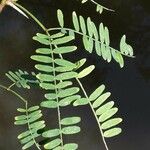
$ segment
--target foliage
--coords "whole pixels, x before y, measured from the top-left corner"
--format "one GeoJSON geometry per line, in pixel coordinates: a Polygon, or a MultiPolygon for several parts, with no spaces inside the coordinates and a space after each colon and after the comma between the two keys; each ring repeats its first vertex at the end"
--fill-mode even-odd
{"type": "MultiPolygon", "coordinates": [[[[77,39],[76,34],[81,36],[83,45],[86,51],[90,53],[96,52],[97,55],[102,57],[105,61],[109,62],[113,59],[119,64],[121,68],[124,66],[124,56],[133,57],[133,49],[126,41],[126,36],[122,35],[120,42],[120,50],[111,47],[110,42],[109,29],[101,22],[97,28],[89,16],[86,20],[83,16],[78,16],[75,11],[72,14],[72,20],[73,28],[69,28],[65,27],[65,18],[62,11],[58,9],[57,12],[57,16],[59,27],[50,28],[48,29],[34,16],[26,9],[17,3],[15,2],[10,2],[25,16],[30,17],[43,29],[44,33],[37,33],[32,39],[40,44],[40,47],[36,49],[35,53],[31,57],[35,64],[36,73],[19,70],[14,72],[10,70],[6,75],[13,83],[8,88],[2,85],[0,87],[12,93],[25,103],[25,108],[19,108],[16,110],[22,114],[16,117],[15,118],[15,125],[27,125],[27,130],[19,134],[18,138],[23,146],[22,149],[27,149],[34,145],[37,149],[66,150],[73,150],[80,149],[79,145],[73,141],[68,143],[64,141],[64,136],[73,135],[81,132],[80,124],[81,120],[80,116],[67,114],[63,117],[62,112],[64,107],[70,106],[83,108],[79,106],[89,105],[95,119],[104,143],[106,150],[108,150],[108,147],[105,138],[110,138],[118,135],[123,131],[118,125],[122,122],[122,118],[115,117],[118,110],[118,108],[114,106],[114,101],[107,101],[111,94],[110,92],[104,92],[105,88],[105,85],[101,85],[88,95],[80,80],[89,75],[95,68],[94,64],[84,68],[86,62],[86,58],[74,62],[64,58],[68,54],[72,54],[78,49],[76,45],[71,43],[77,39]],[[41,100],[39,106],[33,106],[28,109],[28,101],[26,100],[17,93],[11,89],[15,85],[19,88],[29,89],[35,85],[45,91],[44,100],[41,100]],[[42,112],[40,109],[54,109],[57,113],[57,124],[55,128],[47,127],[44,120],[39,120],[42,116],[42,112]],[[44,142],[38,141],[39,136],[44,142]]],[[[112,11],[111,10],[99,4],[92,0],[89,1],[96,5],[97,12],[102,13],[104,9],[112,11]]],[[[88,0],[82,0],[81,3],[86,3],[88,0]]]]}
{"type": "MultiPolygon", "coordinates": [[[[66,32],[69,31],[69,34],[74,35],[74,33],[80,34],[82,36],[83,44],[85,48],[88,52],[92,53],[94,48],[95,48],[96,52],[99,56],[103,56],[101,57],[108,62],[112,61],[112,57],[116,62],[120,64],[120,67],[123,67],[124,65],[123,55],[125,55],[129,57],[133,57],[133,51],[132,47],[128,44],[126,42],[126,37],[127,36],[123,35],[120,41],[120,51],[119,51],[115,49],[110,46],[110,41],[109,32],[108,28],[103,25],[103,23],[100,24],[98,30],[96,27],[95,23],[92,21],[91,20],[89,16],[86,20],[81,16],[78,17],[74,11],[72,14],[72,20],[74,27],[74,29],[72,29],[64,28],[64,26],[63,13],[59,10],[58,9],[57,18],[58,16],[59,25],[60,25],[62,29],[60,30],[64,33],[68,33],[66,32]]],[[[54,29],[49,29],[52,30],[54,29]]]]}
{"type": "Polygon", "coordinates": [[[108,8],[100,4],[93,0],[81,0],[82,5],[83,4],[89,1],[90,2],[94,4],[95,6],[96,4],[96,12],[100,13],[101,15],[104,10],[111,11],[115,11],[113,10],[108,8]]]}
{"type": "Polygon", "coordinates": [[[25,88],[30,89],[31,85],[33,86],[34,85],[39,84],[39,82],[36,78],[35,76],[36,76],[34,72],[30,72],[32,73],[30,74],[26,71],[19,70],[15,72],[9,71],[9,72],[5,74],[13,83],[15,85],[20,88],[25,88]]]}
{"type": "Polygon", "coordinates": [[[39,106],[33,106],[29,108],[28,109],[26,105],[26,108],[19,108],[16,110],[22,114],[20,115],[15,117],[15,123],[13,124],[18,125],[27,125],[27,130],[18,135],[18,139],[20,140],[20,143],[24,145],[22,148],[24,150],[30,148],[33,144],[34,146],[34,143],[39,150],[39,145],[37,141],[35,141],[37,140],[35,139],[42,135],[39,133],[38,132],[39,130],[44,128],[45,126],[45,121],[41,120],[39,122],[39,120],[42,116],[41,110],[39,110],[39,106]]]}

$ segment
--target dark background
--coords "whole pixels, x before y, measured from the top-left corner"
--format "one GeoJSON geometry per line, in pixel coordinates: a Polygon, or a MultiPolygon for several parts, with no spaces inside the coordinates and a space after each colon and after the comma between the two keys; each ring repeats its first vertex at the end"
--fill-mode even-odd
{"type": "MultiPolygon", "coordinates": [[[[101,16],[95,12],[95,5],[88,3],[81,5],[79,0],[23,0],[19,2],[28,9],[44,23],[48,27],[54,27],[58,26],[56,15],[56,11],[58,8],[62,9],[65,15],[65,21],[67,26],[71,27],[71,14],[74,9],[78,14],[86,17],[91,16],[92,19],[97,25],[102,22],[109,27],[111,38],[111,45],[115,48],[119,48],[119,43],[120,39],[123,34],[127,34],[127,41],[133,46],[136,57],[135,59],[125,58],[125,66],[122,70],[114,61],[108,64],[95,54],[89,54],[84,51],[80,41],[76,40],[79,51],[72,56],[67,56],[75,60],[85,57],[88,59],[88,64],[92,64],[96,65],[95,71],[88,77],[82,81],[89,94],[98,86],[103,83],[106,85],[108,91],[112,93],[111,99],[115,101],[116,105],[119,109],[118,117],[120,115],[125,121],[120,125],[123,129],[123,133],[117,137],[107,140],[110,150],[150,150],[150,92],[150,46],[149,42],[150,38],[150,1],[146,0],[116,0],[108,1],[98,0],[96,1],[108,7],[116,10],[115,13],[105,11],[101,16]]],[[[34,71],[34,62],[29,58],[34,52],[37,45],[32,39],[32,36],[37,32],[42,32],[40,28],[32,21],[25,18],[8,6],[0,15],[0,82],[8,86],[11,83],[6,78],[4,74],[9,70],[16,70],[21,68],[23,70],[34,71]]],[[[22,103],[14,96],[0,89],[0,150],[20,150],[21,146],[16,138],[18,134],[22,131],[22,128],[13,125],[14,117],[16,114],[16,108],[22,106],[22,103]]],[[[64,109],[62,115],[66,113],[70,115],[73,114],[77,114],[81,116],[83,122],[81,123],[82,131],[79,135],[71,137],[71,138],[79,143],[79,150],[104,150],[104,148],[95,120],[89,107],[73,108],[72,107],[64,109]]],[[[14,89],[19,91],[25,98],[29,99],[31,104],[38,104],[43,99],[43,95],[39,89],[32,89],[31,91],[14,88],[14,89]]],[[[55,127],[57,122],[55,122],[56,118],[56,114],[55,110],[45,112],[49,121],[46,122],[49,127],[55,127]]]]}

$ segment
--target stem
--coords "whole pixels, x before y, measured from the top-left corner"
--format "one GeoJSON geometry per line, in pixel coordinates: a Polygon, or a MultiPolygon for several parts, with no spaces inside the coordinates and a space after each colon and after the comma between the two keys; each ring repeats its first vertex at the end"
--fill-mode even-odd
{"type": "MultiPolygon", "coordinates": [[[[10,89],[14,84],[13,84],[8,87],[5,86],[0,84],[0,88],[1,88],[7,91],[12,93],[14,95],[18,97],[21,101],[25,103],[26,112],[26,116],[28,116],[28,110],[27,112],[28,108],[27,110],[28,102],[27,100],[26,100],[20,95],[16,92],[14,90],[10,89]]],[[[28,124],[28,128],[30,132],[31,135],[36,147],[40,150],[41,150],[39,146],[35,140],[31,131],[29,120],[29,118],[27,118],[28,124]]]]}
{"type": "Polygon", "coordinates": [[[12,88],[16,83],[14,83],[10,85],[7,90],[12,88]]]}
{"type": "MultiPolygon", "coordinates": [[[[58,104],[57,108],[58,120],[59,127],[60,131],[61,131],[62,131],[62,127],[60,121],[61,123],[61,115],[60,108],[59,104],[58,104]]],[[[56,80],[56,74],[55,69],[53,69],[54,83],[54,84],[56,88],[57,83],[56,80]]],[[[62,150],[63,150],[64,145],[62,132],[61,132],[60,133],[61,144],[62,150]]],[[[53,50],[51,54],[52,60],[52,67],[55,68],[54,57],[54,55],[53,50]]],[[[49,38],[50,48],[52,51],[52,46],[50,42],[52,42],[50,40],[52,39],[49,38]]],[[[58,95],[58,90],[59,89],[55,88],[55,93],[58,95]]],[[[50,38],[50,35],[48,31],[46,31],[46,33],[50,38]]],[[[59,103],[59,102],[58,96],[57,99],[56,97],[57,103],[59,103]]]]}
{"type": "Polygon", "coordinates": [[[29,15],[41,28],[45,31],[47,30],[45,26],[35,17],[32,13],[25,8],[19,4],[14,2],[15,5],[29,15]]]}
{"type": "Polygon", "coordinates": [[[89,0],[96,5],[100,5],[103,9],[110,11],[113,11],[114,13],[114,10],[108,8],[98,3],[93,0],[89,0]]]}
{"type": "MultiPolygon", "coordinates": [[[[101,126],[98,119],[97,114],[96,116],[95,111],[93,107],[92,108],[92,103],[91,103],[87,94],[82,84],[78,78],[75,78],[81,89],[83,93],[88,100],[90,107],[94,115],[99,128],[102,138],[104,145],[106,149],[107,150],[109,150],[107,144],[103,135],[103,130],[102,132],[101,126]]],[[[62,60],[63,58],[63,57],[60,53],[59,55],[62,60]]],[[[56,47],[57,47],[57,46],[56,45],[56,47]]]]}
{"type": "Polygon", "coordinates": [[[34,136],[33,138],[33,133],[31,132],[30,121],[29,123],[29,119],[28,115],[29,117],[28,108],[28,104],[26,103],[25,109],[26,107],[26,112],[27,120],[28,128],[32,137],[32,139],[34,142],[34,143],[38,150],[41,150],[41,148],[40,148],[38,143],[36,142],[34,136]]]}
{"type": "MultiPolygon", "coordinates": [[[[92,39],[94,41],[98,41],[101,45],[102,43],[101,42],[87,35],[75,30],[68,28],[64,28],[62,29],[67,30],[73,32],[74,32],[80,35],[85,36],[92,39]]],[[[133,56],[127,55],[123,53],[121,53],[121,51],[116,50],[113,48],[109,46],[110,49],[115,51],[121,54],[122,55],[133,58],[136,58],[133,56]]],[[[60,27],[56,27],[58,28],[49,28],[48,31],[60,30],[63,28],[60,27]]],[[[106,45],[105,44],[105,46],[106,46],[106,45]]]]}
{"type": "Polygon", "coordinates": [[[1,88],[12,93],[13,95],[17,96],[20,100],[26,104],[27,102],[27,100],[26,100],[20,95],[16,92],[5,86],[0,84],[0,88],[1,88]]]}
{"type": "Polygon", "coordinates": [[[82,90],[82,91],[87,99],[88,99],[90,107],[94,115],[98,125],[102,138],[104,145],[106,149],[106,150],[110,150],[109,149],[105,140],[104,135],[103,137],[103,132],[100,125],[97,115],[96,116],[95,111],[93,107],[92,108],[92,103],[91,103],[87,94],[82,84],[78,78],[76,78],[76,80],[80,86],[80,87],[82,90]]]}

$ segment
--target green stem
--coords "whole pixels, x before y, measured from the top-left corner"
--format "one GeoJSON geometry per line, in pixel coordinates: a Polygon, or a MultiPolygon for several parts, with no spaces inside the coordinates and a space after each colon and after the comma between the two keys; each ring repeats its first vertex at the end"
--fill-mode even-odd
{"type": "MultiPolygon", "coordinates": [[[[61,123],[61,115],[60,108],[59,104],[58,105],[57,107],[58,121],[59,126],[60,132],[61,130],[62,131],[62,127],[60,121],[61,123]]],[[[52,67],[55,68],[54,58],[54,54],[52,49],[51,40],[52,39],[49,39],[50,47],[50,48],[52,51],[51,55],[52,59],[52,67]]],[[[64,144],[63,140],[63,136],[61,131],[60,133],[61,144],[62,150],[63,150],[64,144]]],[[[54,79],[54,84],[56,88],[57,83],[56,80],[56,73],[54,68],[53,70],[53,74],[55,81],[54,79]]],[[[59,89],[55,88],[55,93],[58,95],[58,90],[59,89]]],[[[46,31],[46,33],[50,38],[50,35],[48,31],[46,31]]],[[[59,99],[58,98],[57,96],[56,101],[57,99],[57,103],[59,103],[59,99]]]]}
{"type": "MultiPolygon", "coordinates": [[[[109,150],[107,144],[103,135],[103,130],[102,132],[101,126],[98,119],[97,114],[96,116],[95,111],[93,107],[92,108],[92,103],[91,103],[87,94],[82,84],[78,78],[75,78],[81,89],[86,98],[88,99],[90,107],[94,115],[99,128],[102,138],[104,145],[106,149],[107,150],[109,150]]],[[[63,57],[60,53],[59,56],[62,60],[63,58],[63,57]]],[[[56,47],[57,47],[57,46],[56,45],[56,47]]]]}
{"type": "MultiPolygon", "coordinates": [[[[63,28],[65,30],[73,32],[78,34],[82,36],[85,36],[92,39],[92,40],[100,43],[101,45],[102,43],[101,42],[83,33],[69,28],[63,28]]],[[[121,54],[122,55],[129,57],[134,58],[134,56],[127,55],[123,53],[120,51],[116,50],[113,48],[109,46],[110,49],[115,51],[121,54]]],[[[58,27],[54,28],[49,28],[48,31],[62,30],[63,29],[61,27],[58,27]]],[[[106,45],[105,44],[105,46],[106,46],[106,45]]]]}
{"type": "Polygon", "coordinates": [[[113,11],[114,13],[114,10],[108,8],[98,3],[93,0],[89,0],[96,5],[100,5],[103,9],[110,11],[113,11]]]}
{"type": "Polygon", "coordinates": [[[31,131],[32,130],[30,126],[29,117],[28,109],[28,105],[27,102],[25,107],[26,109],[27,122],[29,131],[30,131],[30,134],[32,137],[32,141],[33,139],[34,143],[38,150],[42,150],[41,149],[39,145],[36,141],[34,137],[32,132],[31,131]]]}
{"type": "Polygon", "coordinates": [[[25,8],[19,4],[14,2],[15,5],[22,10],[32,18],[45,32],[47,30],[45,26],[35,17],[32,13],[25,8]]]}
{"type": "MultiPolygon", "coordinates": [[[[1,88],[11,93],[16,96],[24,103],[25,103],[26,112],[26,116],[28,116],[28,110],[27,112],[28,108],[27,110],[28,102],[28,101],[24,99],[21,95],[14,91],[15,90],[9,89],[15,84],[13,84],[8,87],[5,86],[0,84],[0,88],[1,88]]],[[[30,132],[31,135],[36,147],[40,150],[41,150],[38,144],[35,140],[31,131],[29,120],[29,118],[27,118],[28,124],[28,128],[30,132]]]]}
{"type": "Polygon", "coordinates": [[[5,86],[0,84],[0,88],[1,88],[12,93],[13,95],[17,96],[20,100],[26,104],[27,102],[27,100],[26,100],[20,95],[16,92],[5,86]]]}
{"type": "Polygon", "coordinates": [[[86,98],[88,99],[90,107],[94,115],[98,125],[102,138],[104,145],[106,149],[106,150],[110,150],[109,149],[105,140],[104,135],[103,137],[103,132],[101,128],[101,126],[98,119],[97,114],[96,116],[95,111],[93,107],[92,108],[92,103],[91,103],[87,94],[82,84],[78,78],[76,78],[76,80],[78,83],[86,98]]]}
{"type": "Polygon", "coordinates": [[[14,83],[10,85],[7,90],[12,88],[16,83],[14,83]]]}

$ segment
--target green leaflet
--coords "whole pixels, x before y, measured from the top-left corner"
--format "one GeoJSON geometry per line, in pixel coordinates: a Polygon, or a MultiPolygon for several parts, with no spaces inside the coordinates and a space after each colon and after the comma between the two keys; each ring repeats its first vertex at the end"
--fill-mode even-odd
{"type": "Polygon", "coordinates": [[[65,144],[64,146],[64,150],[74,150],[78,149],[78,145],[74,143],[68,143],[70,144],[65,144]]]}
{"type": "Polygon", "coordinates": [[[107,55],[106,59],[108,63],[111,62],[112,58],[110,47],[106,46],[106,55],[107,55]]]}
{"type": "Polygon", "coordinates": [[[83,5],[85,3],[89,0],[82,0],[83,1],[81,1],[83,5]]]}
{"type": "Polygon", "coordinates": [[[78,106],[87,105],[89,102],[87,98],[80,98],[82,99],[77,99],[73,104],[73,106],[78,106]]]}
{"type": "Polygon", "coordinates": [[[79,31],[79,23],[78,18],[75,11],[72,13],[73,24],[76,31],[79,31]]]}
{"type": "Polygon", "coordinates": [[[37,78],[42,81],[54,81],[54,77],[51,75],[45,74],[41,74],[41,73],[35,76],[37,77],[37,78]]]}
{"type": "Polygon", "coordinates": [[[45,121],[36,121],[38,122],[31,123],[30,126],[31,130],[32,128],[35,129],[36,129],[44,125],[45,125],[45,121]]]}
{"type": "Polygon", "coordinates": [[[20,108],[18,108],[17,111],[22,113],[26,112],[26,109],[20,108]]]}
{"type": "Polygon", "coordinates": [[[74,40],[74,36],[66,36],[61,38],[55,39],[51,42],[51,44],[56,45],[64,44],[73,40],[74,40]]]}
{"type": "Polygon", "coordinates": [[[49,100],[57,99],[58,97],[57,93],[48,93],[44,95],[46,99],[47,98],[49,100]]]}
{"type": "Polygon", "coordinates": [[[87,28],[89,36],[92,37],[93,35],[93,31],[91,18],[89,16],[87,19],[87,28]]]}
{"type": "Polygon", "coordinates": [[[79,78],[79,79],[84,77],[90,74],[95,68],[95,67],[96,66],[92,65],[88,67],[83,70],[78,74],[77,78],[79,78]]]}
{"type": "Polygon", "coordinates": [[[79,117],[70,117],[62,119],[60,123],[63,125],[71,125],[79,123],[81,120],[81,118],[79,117]]]}
{"type": "Polygon", "coordinates": [[[91,24],[92,31],[95,38],[97,41],[99,39],[99,35],[96,27],[94,23],[94,22],[91,21],[90,25],[91,24]]]}
{"type": "Polygon", "coordinates": [[[50,108],[57,108],[58,104],[56,101],[45,101],[41,102],[40,106],[41,104],[41,107],[50,108]]]}
{"type": "Polygon", "coordinates": [[[105,85],[102,85],[100,86],[90,95],[89,100],[92,101],[98,98],[102,93],[105,89],[105,85]]]}
{"type": "MultiPolygon", "coordinates": [[[[17,75],[13,76],[8,73],[4,74],[12,81],[15,83],[16,81],[16,77],[15,76],[17,75]]],[[[18,81],[18,78],[17,79],[18,81]]],[[[19,86],[20,88],[20,85],[19,86]]]]}
{"type": "Polygon", "coordinates": [[[64,26],[64,19],[62,11],[59,9],[57,11],[57,16],[59,24],[63,29],[64,26]]]}
{"type": "Polygon", "coordinates": [[[40,71],[47,72],[48,73],[53,72],[53,67],[52,67],[48,65],[42,65],[39,64],[35,65],[35,68],[39,70],[40,71]]]}
{"type": "Polygon", "coordinates": [[[63,147],[59,146],[53,149],[54,150],[62,150],[62,148],[63,147]]]}
{"type": "Polygon", "coordinates": [[[28,115],[29,118],[34,117],[40,114],[41,114],[41,110],[37,110],[33,112],[28,115]]]}
{"type": "Polygon", "coordinates": [[[55,59],[55,63],[58,65],[66,67],[70,66],[69,67],[75,68],[77,66],[75,64],[69,61],[62,59],[55,59]]]}
{"type": "Polygon", "coordinates": [[[76,65],[75,70],[76,70],[83,66],[86,62],[86,58],[84,58],[80,60],[75,63],[76,65]]]}
{"type": "Polygon", "coordinates": [[[29,117],[29,122],[31,123],[37,120],[42,117],[42,114],[40,113],[36,115],[31,117],[30,119],[29,117]]]}
{"type": "Polygon", "coordinates": [[[21,116],[17,116],[16,115],[15,120],[22,120],[26,119],[26,115],[19,115],[21,116]]]}
{"type": "Polygon", "coordinates": [[[108,130],[104,132],[104,137],[108,138],[113,137],[121,133],[122,131],[122,129],[120,128],[115,128],[108,130]]]}
{"type": "Polygon", "coordinates": [[[58,93],[58,97],[62,98],[65,97],[73,95],[79,92],[79,88],[77,87],[73,87],[71,88],[70,88],[62,90],[58,93]]]}
{"type": "Polygon", "coordinates": [[[120,41],[120,48],[121,52],[127,55],[133,56],[133,48],[131,46],[126,43],[126,37],[127,36],[123,35],[120,41]]]}
{"type": "Polygon", "coordinates": [[[86,37],[88,36],[83,36],[83,43],[86,50],[90,52],[88,53],[92,53],[93,49],[93,39],[91,38],[86,37]]]}
{"type": "Polygon", "coordinates": [[[47,35],[42,33],[37,33],[36,36],[40,38],[47,39],[51,38],[47,35]]]}
{"type": "Polygon", "coordinates": [[[32,55],[31,58],[33,60],[44,63],[52,63],[52,61],[53,61],[51,57],[47,56],[39,55],[32,55]]]}
{"type": "Polygon", "coordinates": [[[108,110],[112,108],[114,106],[114,102],[112,101],[111,101],[107,103],[102,106],[98,109],[96,111],[96,115],[100,115],[104,113],[108,110]]]}
{"type": "Polygon", "coordinates": [[[102,122],[106,121],[108,119],[114,115],[114,113],[115,115],[118,110],[118,108],[113,108],[109,110],[104,113],[99,117],[99,121],[102,122]]]}
{"type": "Polygon", "coordinates": [[[96,7],[96,11],[100,13],[101,15],[102,13],[104,8],[100,5],[97,5],[96,7]]]}
{"type": "Polygon", "coordinates": [[[121,68],[124,67],[124,61],[122,55],[118,52],[113,49],[112,48],[112,52],[111,50],[113,58],[117,61],[115,62],[118,62],[119,63],[121,68]]]}
{"type": "Polygon", "coordinates": [[[56,79],[59,80],[66,80],[71,79],[77,77],[78,74],[75,72],[65,72],[67,73],[62,73],[56,76],[56,79]]]}
{"type": "Polygon", "coordinates": [[[37,133],[33,133],[35,134],[32,134],[32,136],[28,136],[25,138],[21,140],[20,139],[21,144],[24,144],[32,140],[32,138],[35,138],[39,136],[37,133]]]}
{"type": "Polygon", "coordinates": [[[83,36],[83,43],[86,50],[89,51],[89,41],[87,37],[88,36],[83,36]]]}
{"type": "Polygon", "coordinates": [[[30,133],[30,131],[26,131],[22,133],[20,134],[19,134],[17,138],[20,139],[25,137],[29,135],[30,133]]]}
{"type": "Polygon", "coordinates": [[[46,131],[42,133],[42,136],[45,137],[49,137],[49,138],[58,136],[60,134],[60,130],[58,129],[52,129],[47,131],[46,131]]]}
{"type": "Polygon", "coordinates": [[[95,100],[93,104],[93,108],[97,108],[98,107],[104,102],[105,102],[105,99],[106,101],[109,96],[110,98],[111,93],[109,92],[102,94],[100,97],[95,100]]]}
{"type": "Polygon", "coordinates": [[[104,33],[105,35],[104,36],[106,45],[109,46],[110,44],[110,42],[109,31],[107,27],[105,27],[105,32],[104,33]]]}
{"type": "Polygon", "coordinates": [[[75,68],[71,66],[61,67],[63,66],[59,67],[56,67],[55,70],[57,72],[64,72],[73,71],[74,69],[75,68]]]}
{"type": "Polygon", "coordinates": [[[36,36],[35,37],[34,35],[33,40],[37,41],[42,44],[47,45],[49,45],[50,41],[46,39],[36,36]]]}
{"type": "Polygon", "coordinates": [[[27,124],[28,121],[26,120],[17,120],[17,122],[16,120],[14,124],[17,125],[22,125],[27,124]]]}
{"type": "Polygon", "coordinates": [[[22,147],[23,150],[24,150],[32,146],[33,144],[34,146],[34,141],[31,141],[29,142],[22,147]]]}
{"type": "Polygon", "coordinates": [[[57,33],[50,36],[51,39],[59,38],[65,35],[64,33],[60,32],[57,33]]]}
{"type": "Polygon", "coordinates": [[[104,43],[105,37],[105,32],[103,23],[100,23],[99,28],[100,41],[103,43],[104,43]]]}
{"type": "Polygon", "coordinates": [[[44,83],[40,83],[40,87],[47,90],[54,90],[55,88],[54,84],[46,83],[42,82],[44,83]]]}
{"type": "Polygon", "coordinates": [[[105,130],[112,127],[117,125],[122,122],[122,119],[120,118],[113,118],[115,119],[111,119],[102,124],[101,127],[104,131],[105,130]]]}
{"type": "Polygon", "coordinates": [[[81,29],[84,35],[85,33],[86,35],[86,27],[84,18],[81,16],[79,16],[80,26],[81,24],[81,29]]]}
{"type": "Polygon", "coordinates": [[[63,107],[64,106],[68,106],[69,105],[74,101],[81,98],[81,96],[79,95],[75,95],[71,96],[64,98],[61,100],[60,99],[59,105],[63,107]]]}
{"type": "Polygon", "coordinates": [[[64,82],[59,82],[56,86],[56,88],[61,89],[69,86],[73,84],[72,83],[71,81],[62,81],[64,82]]]}
{"type": "Polygon", "coordinates": [[[72,52],[76,50],[78,48],[75,46],[67,46],[63,47],[59,47],[54,49],[54,53],[58,54],[62,54],[72,52]]]}
{"type": "Polygon", "coordinates": [[[52,53],[51,49],[47,48],[38,48],[37,50],[36,48],[36,53],[43,54],[51,54],[52,53]]]}
{"type": "Polygon", "coordinates": [[[39,106],[33,106],[29,108],[28,111],[29,112],[31,112],[39,109],[39,106]]]}
{"type": "Polygon", "coordinates": [[[75,134],[80,132],[80,127],[76,126],[67,126],[69,127],[65,127],[62,129],[62,133],[66,135],[71,134],[75,134]]]}
{"type": "Polygon", "coordinates": [[[102,54],[101,53],[101,49],[100,44],[97,40],[95,43],[96,54],[97,53],[100,57],[102,54]]]}
{"type": "Polygon", "coordinates": [[[62,140],[58,138],[54,140],[50,142],[49,142],[46,144],[44,146],[45,149],[52,149],[60,145],[61,141],[62,140]]]}

